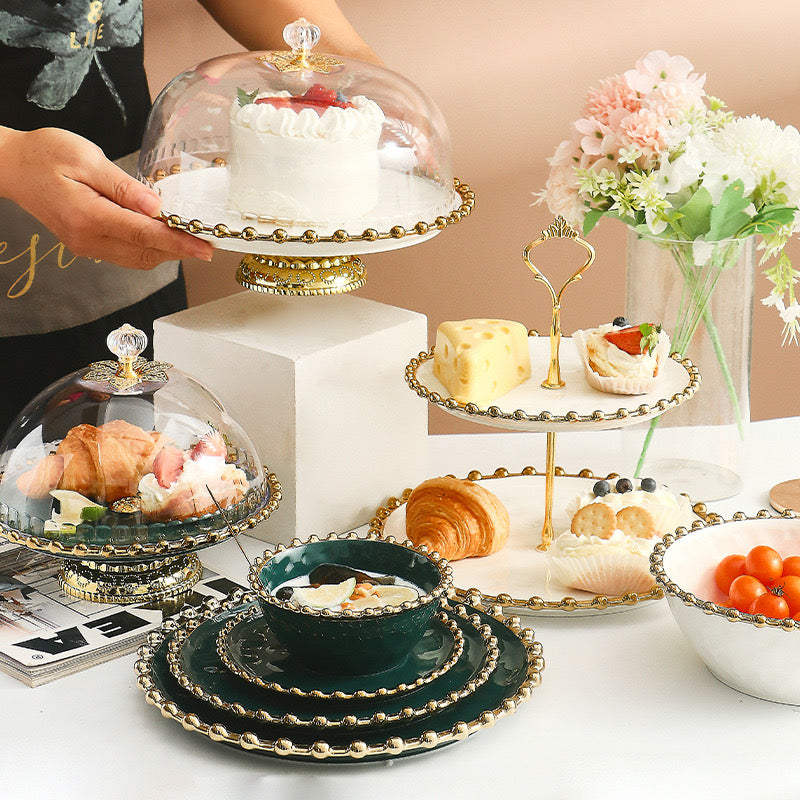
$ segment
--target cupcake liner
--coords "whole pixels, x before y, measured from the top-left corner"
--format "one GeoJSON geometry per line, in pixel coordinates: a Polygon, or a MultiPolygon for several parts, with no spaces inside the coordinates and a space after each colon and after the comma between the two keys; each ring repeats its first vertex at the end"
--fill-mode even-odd
{"type": "MultiPolygon", "coordinates": [[[[589,363],[589,355],[586,340],[585,331],[577,330],[571,336],[583,364],[586,379],[590,386],[605,393],[628,395],[636,395],[647,394],[656,388],[658,380],[658,375],[646,378],[632,378],[610,377],[601,376],[593,370],[589,363]]],[[[660,368],[665,363],[665,359],[669,357],[669,338],[665,335],[661,335],[654,353],[660,368]]]]}
{"type": "Polygon", "coordinates": [[[649,570],[649,557],[626,552],[609,552],[586,555],[550,557],[549,561],[552,577],[567,587],[580,589],[596,594],[617,596],[632,592],[643,592],[648,590],[656,583],[649,570]]]}

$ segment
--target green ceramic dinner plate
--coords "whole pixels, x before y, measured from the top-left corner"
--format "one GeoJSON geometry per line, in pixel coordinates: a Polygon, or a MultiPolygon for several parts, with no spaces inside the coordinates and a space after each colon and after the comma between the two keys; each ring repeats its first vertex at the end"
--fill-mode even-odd
{"type": "MultiPolygon", "coordinates": [[[[163,716],[179,722],[184,729],[200,732],[213,741],[262,754],[307,761],[323,759],[337,761],[388,759],[437,748],[455,742],[495,723],[500,718],[515,711],[539,684],[544,666],[541,647],[531,630],[520,628],[518,618],[501,619],[473,606],[456,606],[446,611],[465,634],[465,654],[469,646],[470,654],[460,675],[474,674],[477,655],[484,662],[490,649],[484,643],[493,637],[497,642],[497,666],[487,677],[486,681],[467,695],[440,708],[398,722],[367,724],[354,729],[348,726],[300,725],[283,722],[268,722],[214,705],[181,685],[171,672],[170,659],[181,658],[181,649],[175,643],[203,630],[193,643],[189,661],[193,670],[206,660],[212,671],[204,682],[243,698],[245,689],[253,691],[253,686],[229,673],[216,655],[215,639],[222,626],[248,608],[250,597],[234,594],[221,604],[212,601],[205,610],[184,612],[166,622],[149,637],[148,644],[140,648],[136,667],[147,702],[159,708],[163,716]]],[[[337,702],[272,695],[270,705],[281,698],[293,714],[298,715],[301,701],[326,714],[337,702]]],[[[417,690],[421,698],[443,693],[436,681],[417,690]]],[[[370,701],[372,714],[381,712],[387,702],[397,702],[396,698],[370,701]]],[[[454,671],[462,669],[457,663],[446,675],[452,682],[454,671]]],[[[259,689],[260,703],[270,693],[259,689]]]]}
{"type": "Polygon", "coordinates": [[[321,674],[308,668],[289,653],[266,624],[259,608],[255,606],[225,624],[217,636],[217,653],[227,668],[241,678],[262,688],[301,697],[306,696],[329,699],[366,699],[410,692],[443,676],[461,657],[464,646],[464,635],[456,622],[440,612],[407,657],[400,665],[379,673],[357,677],[321,674]]]}
{"type": "Polygon", "coordinates": [[[359,728],[400,722],[422,717],[450,706],[470,695],[486,682],[498,663],[497,641],[489,627],[472,623],[465,616],[445,611],[445,620],[455,622],[464,639],[463,653],[452,668],[439,678],[407,694],[393,695],[360,701],[291,696],[266,690],[243,680],[229,671],[221,660],[216,648],[217,638],[228,620],[223,616],[204,620],[197,625],[193,620],[179,628],[169,646],[168,661],[173,676],[181,686],[190,690],[193,695],[218,708],[242,716],[292,727],[311,727],[322,733],[339,728],[359,728]]]}

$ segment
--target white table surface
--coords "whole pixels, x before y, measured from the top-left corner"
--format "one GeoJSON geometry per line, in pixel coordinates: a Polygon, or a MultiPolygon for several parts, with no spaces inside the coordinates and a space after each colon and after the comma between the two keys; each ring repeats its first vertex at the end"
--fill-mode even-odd
{"type": "MultiPolygon", "coordinates": [[[[800,796],[800,708],[751,699],[719,683],[692,652],[661,599],[618,614],[579,618],[523,617],[543,645],[546,664],[541,685],[516,714],[460,743],[420,755],[372,764],[295,763],[234,750],[188,732],[147,704],[135,681],[133,654],[33,690],[0,673],[0,798],[280,798],[386,798],[485,797],[571,800],[581,798],[795,798],[800,796]]],[[[430,437],[430,475],[544,465],[544,433],[480,433],[430,437]]],[[[734,499],[709,505],[727,518],[738,509],[750,513],[767,506],[770,486],[800,475],[800,462],[794,456],[800,432],[800,417],[751,424],[745,491],[734,499]]],[[[570,471],[586,466],[599,473],[618,470],[619,432],[559,435],[556,462],[570,471]]],[[[201,553],[207,565],[245,583],[247,566],[231,540],[201,553]]],[[[251,556],[265,549],[261,541],[243,540],[251,556]]]]}

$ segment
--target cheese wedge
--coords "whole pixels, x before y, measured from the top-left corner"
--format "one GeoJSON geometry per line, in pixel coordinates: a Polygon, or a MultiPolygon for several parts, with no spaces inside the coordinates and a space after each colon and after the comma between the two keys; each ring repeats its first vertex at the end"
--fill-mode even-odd
{"type": "Polygon", "coordinates": [[[520,323],[506,320],[488,319],[466,319],[468,320],[443,322],[438,326],[434,351],[434,375],[447,389],[452,397],[462,403],[471,403],[485,407],[529,378],[531,374],[527,329],[520,323]]]}

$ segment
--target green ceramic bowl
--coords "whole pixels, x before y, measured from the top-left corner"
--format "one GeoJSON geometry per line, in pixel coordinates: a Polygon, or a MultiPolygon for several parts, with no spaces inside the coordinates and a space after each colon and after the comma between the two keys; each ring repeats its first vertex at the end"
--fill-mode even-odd
{"type": "Polygon", "coordinates": [[[399,543],[391,537],[385,539],[373,534],[363,537],[349,533],[342,535],[332,534],[322,539],[312,535],[307,541],[294,540],[287,546],[279,545],[275,551],[267,551],[255,561],[249,575],[250,585],[256,593],[267,625],[289,651],[311,669],[324,673],[357,675],[380,672],[398,665],[423,635],[440,606],[440,601],[452,586],[452,571],[447,561],[423,547],[416,548],[409,542],[399,543]],[[279,600],[274,593],[284,583],[308,574],[314,567],[330,563],[343,565],[366,572],[392,575],[416,585],[422,593],[417,599],[400,605],[376,609],[335,611],[298,606],[286,600],[279,600]]]}

